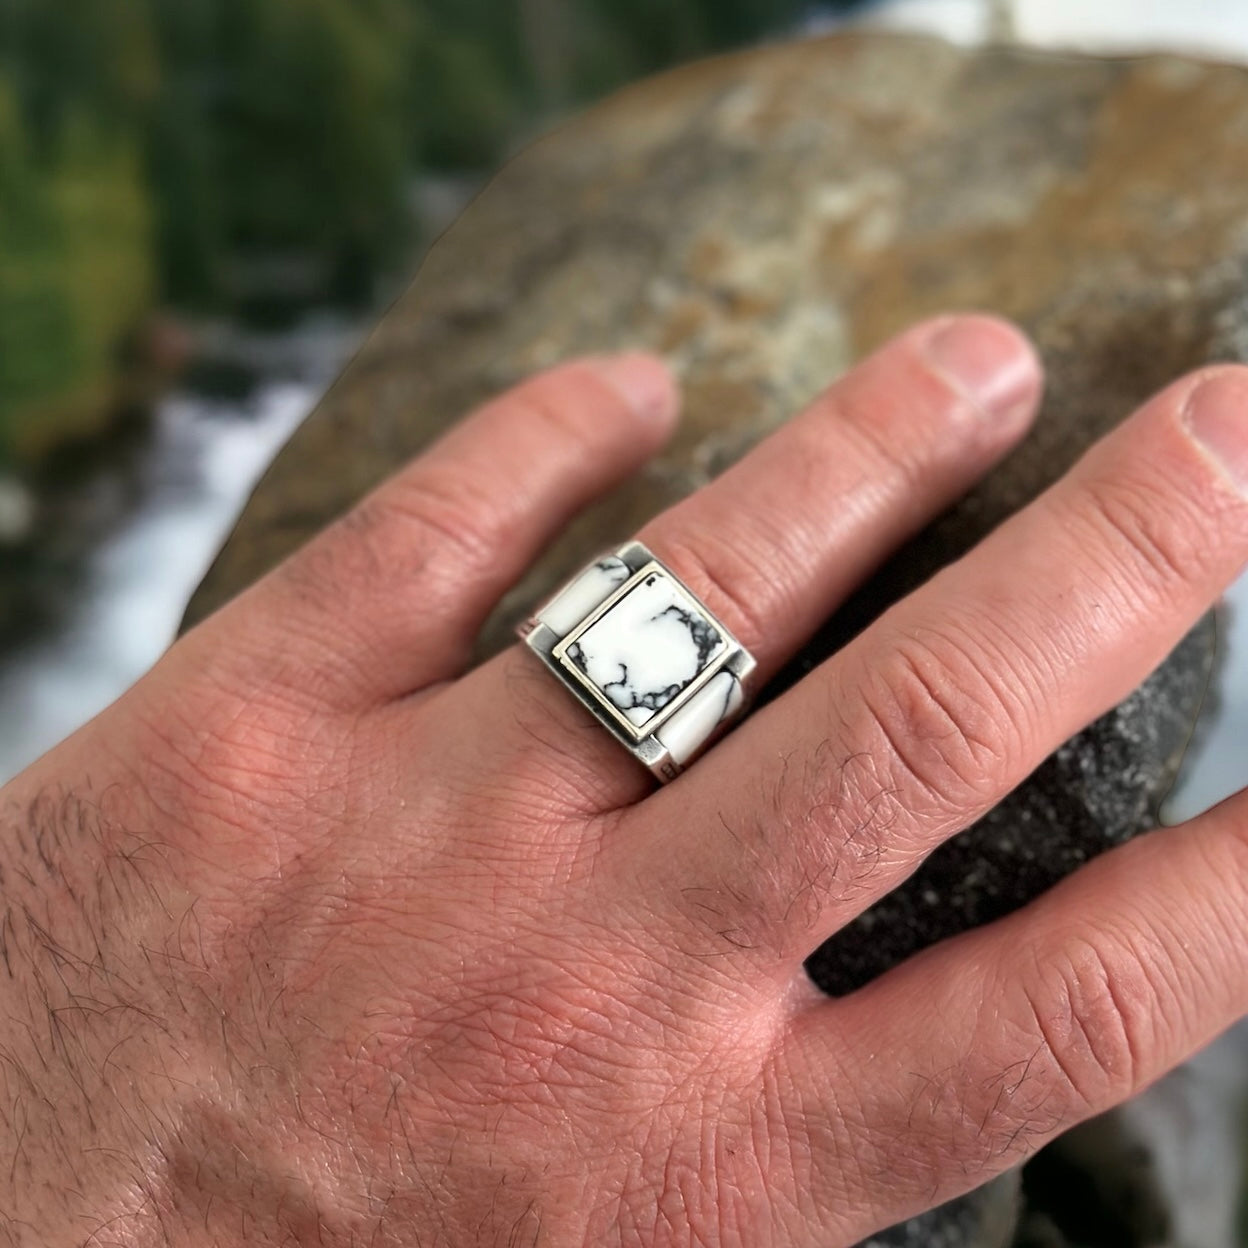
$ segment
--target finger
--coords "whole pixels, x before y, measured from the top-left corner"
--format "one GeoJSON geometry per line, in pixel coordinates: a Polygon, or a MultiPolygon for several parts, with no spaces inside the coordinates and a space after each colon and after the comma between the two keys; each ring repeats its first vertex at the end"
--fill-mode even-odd
{"type": "MultiPolygon", "coordinates": [[[[694,591],[758,660],[760,681],[772,674],[879,561],[965,490],[1021,437],[1035,411],[1041,383],[1037,359],[1018,330],[988,317],[948,317],[916,327],[863,362],[716,481],[662,514],[639,535],[694,591]]],[[[593,792],[595,801],[613,807],[641,797],[653,784],[563,691],[538,672],[529,655],[515,651],[481,682],[482,705],[497,704],[497,682],[513,689],[520,728],[501,743],[502,749],[543,770],[558,770],[561,787],[593,792]],[[533,743],[552,756],[546,766],[531,757],[533,743]]]]}
{"type": "MultiPolygon", "coordinates": [[[[1186,825],[1153,833],[1100,857],[1027,908],[999,922],[935,946],[842,1001],[814,1003],[799,1011],[778,1058],[811,1122],[828,1121],[832,1076],[853,1094],[861,1129],[854,1146],[856,1236],[944,1200],[1017,1163],[1060,1132],[1125,1100],[1201,1047],[1248,1010],[1248,792],[1186,825]]],[[[827,1147],[818,1148],[819,1165],[835,1167],[828,1179],[845,1175],[827,1147]]]]}
{"type": "Polygon", "coordinates": [[[538,375],[482,407],[291,559],[248,598],[260,650],[276,638],[296,644],[295,680],[309,680],[314,669],[318,696],[362,706],[392,698],[455,675],[466,665],[477,633],[490,610],[573,514],[638,468],[667,439],[676,418],[678,402],[672,379],[658,359],[640,353],[571,362],[538,375]]]}
{"type": "Polygon", "coordinates": [[[972,316],[924,322],[866,360],[742,462],[647,525],[638,536],[680,575],[758,660],[760,680],[773,674],[880,561],[962,494],[1024,434],[1035,412],[1041,389],[1040,364],[1026,339],[1013,327],[990,317],[972,316]]]}
{"type": "Polygon", "coordinates": [[[659,890],[689,889],[706,917],[672,897],[685,922],[706,939],[708,923],[746,948],[742,956],[769,961],[781,980],[825,938],[901,881],[931,849],[988,809],[1073,733],[1126,696],[1165,656],[1243,566],[1248,544],[1248,369],[1224,368],[1178,382],[1092,450],[1069,475],[966,556],[898,605],[795,688],[762,711],[645,807],[643,844],[631,838],[629,869],[659,890]],[[688,826],[706,830],[703,836],[681,835],[688,826]]]}

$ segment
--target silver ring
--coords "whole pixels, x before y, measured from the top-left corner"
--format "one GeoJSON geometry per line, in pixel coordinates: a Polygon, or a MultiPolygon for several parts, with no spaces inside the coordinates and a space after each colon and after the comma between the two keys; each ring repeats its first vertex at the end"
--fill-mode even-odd
{"type": "Polygon", "coordinates": [[[630,543],[588,565],[517,629],[520,636],[558,678],[624,746],[663,782],[673,780],[709,743],[744,712],[756,661],[695,594],[641,543],[630,543]]]}

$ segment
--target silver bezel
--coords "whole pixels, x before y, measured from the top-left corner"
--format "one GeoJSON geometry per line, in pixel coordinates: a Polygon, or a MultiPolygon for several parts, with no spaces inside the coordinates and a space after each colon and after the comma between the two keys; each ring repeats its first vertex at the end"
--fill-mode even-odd
{"type": "MultiPolygon", "coordinates": [[[[661,780],[671,780],[682,770],[656,735],[663,725],[692,699],[704,685],[725,669],[736,677],[748,699],[748,681],[757,663],[705,603],[671,570],[638,541],[608,553],[621,560],[631,575],[567,633],[560,635],[539,619],[542,608],[518,627],[518,633],[528,646],[605,727],[661,780]],[[582,634],[647,577],[656,572],[670,579],[696,606],[723,639],[724,648],[712,663],[678,696],[642,726],[633,725],[566,656],[566,650],[582,634]]],[[[572,581],[568,582],[546,601],[553,601],[572,581]]]]}

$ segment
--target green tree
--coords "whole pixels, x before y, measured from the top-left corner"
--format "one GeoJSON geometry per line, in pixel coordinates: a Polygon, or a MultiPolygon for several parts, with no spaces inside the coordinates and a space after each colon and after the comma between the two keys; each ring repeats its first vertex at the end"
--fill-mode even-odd
{"type": "Polygon", "coordinates": [[[249,273],[279,285],[282,271],[295,288],[302,268],[308,295],[356,300],[368,295],[375,274],[392,260],[403,238],[409,158],[404,132],[403,80],[413,18],[407,0],[192,0],[188,5],[167,0],[159,9],[158,26],[166,70],[165,102],[152,126],[152,171],[162,211],[163,268],[176,299],[230,303],[249,295],[249,273]]]}
{"type": "Polygon", "coordinates": [[[36,441],[37,427],[104,400],[119,342],[154,300],[233,313],[276,298],[289,308],[324,301],[364,303],[404,248],[411,181],[424,170],[486,169],[531,128],[642,73],[781,30],[805,9],[797,0],[0,0],[0,456],[36,441]]]}
{"type": "Polygon", "coordinates": [[[158,63],[146,0],[8,0],[0,11],[0,459],[27,454],[58,432],[86,427],[108,404],[119,342],[151,304],[153,290],[151,218],[143,156],[142,120],[159,90],[158,63]]]}
{"type": "Polygon", "coordinates": [[[10,460],[36,451],[56,433],[87,428],[107,405],[119,341],[151,304],[153,292],[149,211],[138,144],[82,112],[63,112],[54,139],[31,140],[11,86],[0,79],[0,460],[10,460]]]}

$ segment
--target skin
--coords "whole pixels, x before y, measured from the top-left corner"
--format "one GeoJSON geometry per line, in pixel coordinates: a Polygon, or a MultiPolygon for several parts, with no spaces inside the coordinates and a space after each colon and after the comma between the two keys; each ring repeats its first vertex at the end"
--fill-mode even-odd
{"type": "MultiPolygon", "coordinates": [[[[520,646],[468,672],[469,641],[495,602],[572,513],[652,455],[674,427],[677,394],[658,360],[632,354],[572,363],[537,377],[479,411],[298,555],[181,641],[127,696],[0,792],[0,1245],[67,1246],[845,1245],[1014,1166],[1059,1131],[1132,1095],[1248,1010],[1248,795],[1107,854],[1013,917],[933,948],[845,999],[824,1000],[803,976],[802,958],[1002,796],[1068,735],[1128,694],[1237,574],[1248,556],[1248,370],[1225,366],[1176,382],[1090,452],[1064,480],[660,790],[520,646]]],[[[887,552],[961,492],[1026,433],[1042,388],[1036,357],[1015,329],[981,316],[921,324],[868,359],[719,480],[656,519],[641,533],[759,658],[765,680],[887,552]]]]}

